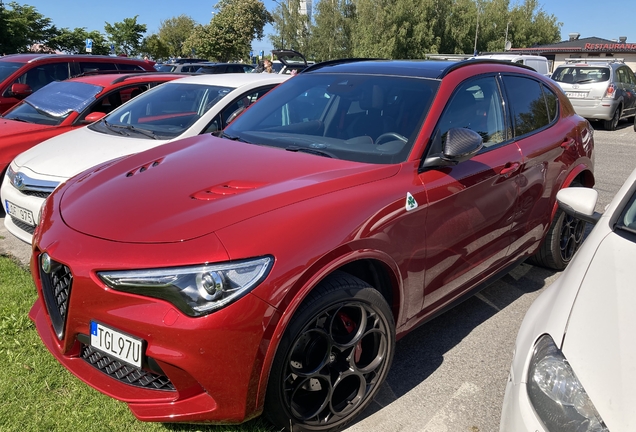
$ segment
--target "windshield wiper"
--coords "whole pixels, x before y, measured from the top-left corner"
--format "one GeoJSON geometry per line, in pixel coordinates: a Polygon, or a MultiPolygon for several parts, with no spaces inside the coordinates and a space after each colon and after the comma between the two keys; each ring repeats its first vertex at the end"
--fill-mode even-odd
{"type": "Polygon", "coordinates": [[[285,148],[288,151],[299,152],[303,152],[320,156],[332,158],[336,157],[332,154],[324,151],[311,148],[302,147],[296,146],[289,146],[285,148]]]}
{"type": "Polygon", "coordinates": [[[151,131],[145,129],[137,128],[131,125],[110,124],[109,127],[114,128],[124,129],[125,130],[135,132],[146,136],[153,139],[158,139],[155,133],[151,131]]]}
{"type": "Polygon", "coordinates": [[[102,122],[107,129],[120,135],[130,136],[131,135],[121,130],[117,129],[115,125],[112,125],[107,122],[105,118],[101,120],[103,121],[102,122]]]}
{"type": "Polygon", "coordinates": [[[29,121],[19,117],[1,117],[7,120],[11,120],[20,122],[33,123],[29,121]]]}
{"type": "Polygon", "coordinates": [[[224,132],[221,135],[222,138],[230,139],[230,140],[243,142],[245,143],[252,144],[252,143],[238,136],[233,136],[229,135],[224,132]]]}

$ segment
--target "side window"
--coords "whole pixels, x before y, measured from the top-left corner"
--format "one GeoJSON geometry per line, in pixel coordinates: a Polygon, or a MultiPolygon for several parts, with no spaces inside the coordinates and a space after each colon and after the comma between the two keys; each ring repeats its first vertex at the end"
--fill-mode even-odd
{"type": "Polygon", "coordinates": [[[542,84],[534,79],[518,76],[511,76],[505,75],[503,79],[511,110],[514,123],[515,138],[521,136],[542,128],[551,123],[551,117],[548,112],[548,105],[541,88],[542,84]]]}
{"type": "Polygon", "coordinates": [[[555,121],[558,114],[558,98],[554,92],[546,86],[542,85],[543,92],[546,99],[547,106],[549,117],[550,122],[555,121]]]}
{"type": "Polygon", "coordinates": [[[468,128],[482,136],[485,147],[493,146],[502,142],[506,139],[502,99],[495,77],[490,76],[469,81],[461,84],[455,91],[442,116],[439,123],[440,133],[444,141],[449,128],[468,128]]]}
{"type": "Polygon", "coordinates": [[[232,103],[222,110],[220,114],[214,117],[214,118],[208,125],[202,133],[212,133],[222,129],[227,125],[227,120],[232,114],[240,109],[245,109],[265,94],[271,90],[275,86],[270,86],[254,90],[239,97],[232,103]]]}
{"type": "Polygon", "coordinates": [[[31,69],[16,79],[16,83],[28,84],[32,90],[36,91],[53,81],[59,81],[68,79],[70,76],[69,65],[66,61],[61,63],[54,63],[39,65],[31,69]]]}
{"type": "Polygon", "coordinates": [[[79,62],[80,69],[80,73],[108,70],[118,70],[114,63],[100,62],[82,61],[84,62],[79,62]]]}
{"type": "Polygon", "coordinates": [[[144,70],[141,66],[134,64],[122,63],[118,63],[111,66],[110,69],[111,70],[117,69],[121,70],[132,71],[140,71],[144,70]]]}
{"type": "Polygon", "coordinates": [[[102,112],[107,114],[124,103],[140,94],[146,90],[148,86],[146,85],[138,85],[130,87],[121,88],[101,96],[91,107],[86,113],[86,115],[93,112],[102,112]]]}
{"type": "Polygon", "coordinates": [[[624,69],[622,68],[618,68],[616,72],[617,72],[617,81],[621,83],[625,83],[626,82],[626,78],[624,69]]]}

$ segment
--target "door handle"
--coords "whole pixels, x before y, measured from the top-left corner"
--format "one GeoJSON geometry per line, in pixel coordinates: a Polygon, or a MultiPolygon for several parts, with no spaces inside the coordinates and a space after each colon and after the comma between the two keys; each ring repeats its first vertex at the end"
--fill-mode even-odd
{"type": "Polygon", "coordinates": [[[520,168],[520,163],[518,162],[509,162],[501,169],[500,174],[501,175],[506,177],[510,177],[509,176],[520,168]]]}

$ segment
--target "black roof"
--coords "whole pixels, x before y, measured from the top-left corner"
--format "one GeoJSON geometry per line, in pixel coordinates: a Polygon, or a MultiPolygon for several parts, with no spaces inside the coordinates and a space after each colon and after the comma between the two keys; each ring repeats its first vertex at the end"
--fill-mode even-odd
{"type": "Polygon", "coordinates": [[[303,73],[354,73],[403,76],[411,76],[425,78],[439,78],[447,68],[455,64],[457,62],[449,61],[427,60],[400,60],[352,59],[349,63],[345,58],[344,60],[330,61],[313,65],[303,71],[303,73]]]}
{"type": "Polygon", "coordinates": [[[473,64],[483,63],[500,64],[534,70],[526,66],[494,59],[470,59],[457,61],[441,60],[388,60],[366,59],[346,59],[330,61],[313,65],[304,70],[302,73],[320,73],[369,74],[403,76],[425,78],[440,79],[450,72],[455,69],[473,64]]]}

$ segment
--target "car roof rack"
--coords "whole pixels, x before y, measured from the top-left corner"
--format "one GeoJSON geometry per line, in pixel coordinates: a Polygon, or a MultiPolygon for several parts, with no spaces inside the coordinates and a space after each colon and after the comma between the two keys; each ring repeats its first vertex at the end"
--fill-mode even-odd
{"type": "Polygon", "coordinates": [[[601,58],[590,57],[586,58],[569,58],[565,59],[565,64],[578,63],[624,63],[624,58],[601,58]]]}

